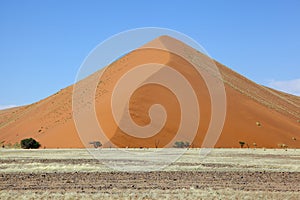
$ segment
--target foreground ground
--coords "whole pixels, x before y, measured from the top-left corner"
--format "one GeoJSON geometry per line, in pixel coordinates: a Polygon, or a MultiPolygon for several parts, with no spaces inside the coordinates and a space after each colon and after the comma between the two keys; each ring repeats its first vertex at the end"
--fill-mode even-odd
{"type": "MultiPolygon", "coordinates": [[[[57,150],[1,150],[0,169],[0,199],[80,199],[84,198],[89,199],[157,199],[161,198],[180,199],[271,199],[300,199],[300,151],[290,149],[286,151],[281,149],[270,149],[266,150],[260,149],[214,149],[205,157],[199,155],[200,149],[185,150],[170,149],[167,153],[174,154],[181,150],[184,155],[174,162],[157,171],[147,172],[118,171],[108,165],[146,165],[135,159],[122,156],[113,150],[107,149],[100,150],[104,158],[103,161],[95,159],[85,150],[69,150],[65,149],[57,150]]],[[[132,149],[131,152],[146,152],[151,150],[137,149],[132,149]]]]}

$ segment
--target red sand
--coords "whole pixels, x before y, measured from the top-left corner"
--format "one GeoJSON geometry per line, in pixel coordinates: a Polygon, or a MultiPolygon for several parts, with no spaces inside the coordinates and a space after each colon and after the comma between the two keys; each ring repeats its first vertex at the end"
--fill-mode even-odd
{"type": "MultiPolygon", "coordinates": [[[[147,114],[150,106],[157,103],[163,105],[168,115],[165,126],[157,135],[143,139],[135,138],[124,133],[114,121],[109,107],[113,88],[122,75],[136,65],[149,62],[156,62],[172,66],[187,78],[194,89],[198,98],[201,111],[200,125],[196,137],[191,143],[193,147],[201,147],[206,132],[211,118],[211,102],[206,85],[201,76],[197,75],[192,67],[188,67],[189,63],[179,57],[167,52],[153,49],[143,50],[137,50],[132,52],[110,65],[109,69],[105,71],[102,77],[103,82],[98,85],[96,93],[96,111],[98,120],[105,121],[102,128],[108,132],[107,136],[111,142],[120,147],[161,147],[168,143],[178,128],[180,120],[180,110],[179,103],[172,92],[159,85],[147,85],[140,88],[134,93],[130,100],[130,114],[135,123],[146,126],[151,120],[147,114]],[[158,95],[153,96],[153,91],[158,95]]],[[[224,80],[227,99],[227,113],[223,131],[215,147],[240,147],[239,141],[243,141],[252,147],[255,142],[257,147],[276,148],[281,144],[285,144],[290,148],[300,148],[300,104],[300,97],[295,96],[276,91],[272,89],[258,85],[233,71],[221,64],[216,62],[224,80]],[[256,122],[261,123],[259,127],[256,122]]],[[[72,97],[73,87],[70,86],[43,100],[30,105],[0,111],[0,142],[13,144],[25,138],[32,137],[36,139],[46,148],[79,148],[83,146],[75,127],[72,115],[72,97]]],[[[163,36],[145,45],[154,46],[163,45],[188,54],[195,58],[203,58],[202,54],[178,41],[169,37],[163,36]]],[[[83,87],[102,72],[98,72],[78,83],[83,87]]],[[[106,148],[112,144],[106,143],[106,148]]],[[[185,136],[179,139],[185,140],[185,136]]]]}

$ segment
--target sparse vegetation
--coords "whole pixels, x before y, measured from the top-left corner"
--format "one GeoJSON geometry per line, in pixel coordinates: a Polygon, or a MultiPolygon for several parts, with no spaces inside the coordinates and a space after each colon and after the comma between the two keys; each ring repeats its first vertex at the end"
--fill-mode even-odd
{"type": "Polygon", "coordinates": [[[288,146],[289,145],[283,144],[278,144],[278,148],[279,147],[287,150],[288,146]]]}
{"type": "MultiPolygon", "coordinates": [[[[183,170],[192,171],[196,170],[203,171],[209,170],[218,171],[242,171],[246,169],[248,171],[287,171],[300,172],[299,161],[300,160],[294,159],[300,155],[300,149],[297,149],[285,152],[279,150],[271,149],[259,148],[254,151],[253,149],[213,149],[210,154],[206,156],[204,160],[198,160],[200,149],[191,149],[187,155],[183,155],[180,159],[176,161],[171,165],[162,170],[165,171],[185,171],[183,170]],[[262,159],[260,163],[255,158],[262,159]],[[185,163],[188,165],[183,165],[180,163],[185,163]],[[245,156],[246,152],[249,156],[245,156]],[[199,163],[196,165],[191,163],[199,163]]],[[[14,159],[16,162],[10,164],[4,162],[0,163],[0,174],[7,173],[16,173],[21,172],[30,173],[75,172],[73,171],[84,172],[109,172],[113,169],[104,164],[95,165],[94,157],[85,149],[41,149],[37,151],[28,151],[21,149],[11,149],[1,152],[0,160],[14,159]],[[43,160],[47,159],[50,162],[40,162],[39,159],[43,160]],[[81,159],[87,159],[87,162],[80,162],[81,159]],[[74,159],[79,159],[79,162],[73,162],[74,159]],[[62,161],[57,162],[58,159],[62,161]]],[[[100,154],[107,158],[109,155],[112,160],[107,162],[111,164],[122,165],[133,165],[143,167],[143,163],[137,158],[135,153],[143,153],[156,151],[156,149],[128,149],[128,151],[136,152],[129,157],[125,157],[119,154],[119,152],[112,149],[102,149],[100,154]]],[[[176,155],[175,152],[182,149],[175,149],[169,148],[167,152],[172,156],[176,155]]],[[[162,162],[164,161],[163,156],[166,152],[165,151],[158,153],[157,158],[162,162]]]]}
{"type": "Polygon", "coordinates": [[[40,143],[35,140],[36,139],[30,138],[25,139],[21,140],[21,147],[24,149],[37,149],[41,146],[40,143]]]}
{"type": "Polygon", "coordinates": [[[245,142],[243,141],[239,141],[239,143],[241,147],[242,149],[245,144],[245,142]]]}
{"type": "Polygon", "coordinates": [[[190,143],[186,141],[186,142],[181,141],[177,141],[176,143],[175,141],[174,147],[177,148],[188,148],[190,145],[190,143]]]}
{"type": "Polygon", "coordinates": [[[10,143],[8,143],[4,146],[7,148],[12,148],[12,144],[10,143]]]}
{"type": "Polygon", "coordinates": [[[12,144],[12,148],[19,149],[21,148],[21,144],[17,142],[13,145],[12,144]]]}

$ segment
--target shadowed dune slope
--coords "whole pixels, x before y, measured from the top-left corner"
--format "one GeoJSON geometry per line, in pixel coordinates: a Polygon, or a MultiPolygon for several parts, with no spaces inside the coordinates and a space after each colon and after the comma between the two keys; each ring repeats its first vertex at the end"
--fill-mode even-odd
{"type": "MultiPolygon", "coordinates": [[[[112,92],[116,83],[124,74],[135,66],[145,63],[154,62],[172,66],[187,78],[194,89],[199,102],[199,107],[201,111],[201,117],[198,130],[194,140],[190,142],[193,147],[201,147],[204,138],[211,119],[211,100],[204,80],[192,68],[188,66],[190,62],[202,65],[203,59],[208,59],[203,54],[173,38],[162,36],[145,45],[149,49],[138,49],[126,55],[102,70],[77,83],[77,87],[85,88],[102,74],[101,80],[98,84],[95,95],[95,107],[97,119],[106,122],[102,125],[110,142],[104,144],[105,148],[113,144],[119,147],[161,147],[167,145],[168,141],[173,138],[179,125],[181,116],[180,105],[174,94],[164,87],[153,84],[139,88],[131,97],[129,105],[129,113],[135,123],[143,127],[151,122],[147,112],[152,104],[161,104],[165,108],[168,117],[164,126],[156,136],[140,139],[129,136],[123,132],[113,120],[110,107],[112,92]],[[170,49],[188,55],[186,60],[179,57],[168,51],[170,49]],[[160,47],[161,49],[152,49],[152,47],[160,47]]],[[[220,63],[214,61],[221,74],[226,91],[227,109],[224,127],[215,147],[240,147],[239,141],[245,141],[245,146],[256,147],[276,148],[283,145],[293,148],[300,148],[300,97],[294,96],[259,85],[238,74],[220,63]]],[[[13,144],[25,138],[32,137],[39,141],[45,148],[80,148],[84,146],[77,132],[72,115],[72,100],[73,86],[69,86],[53,95],[34,104],[0,111],[0,142],[13,144]]],[[[153,75],[154,77],[165,73],[163,68],[153,75]]],[[[178,139],[185,141],[188,137],[184,135],[178,139]]],[[[82,104],[82,109],[91,105],[82,104]]],[[[84,90],[82,90],[81,97],[84,98],[84,90]]]]}

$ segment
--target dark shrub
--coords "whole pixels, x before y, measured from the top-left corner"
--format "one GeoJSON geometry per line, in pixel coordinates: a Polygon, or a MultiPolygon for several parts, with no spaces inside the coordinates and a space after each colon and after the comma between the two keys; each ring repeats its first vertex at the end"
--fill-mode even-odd
{"type": "Polygon", "coordinates": [[[38,142],[32,138],[29,138],[21,140],[21,147],[24,149],[37,149],[42,145],[38,144],[40,143],[38,142]]]}
{"type": "Polygon", "coordinates": [[[189,142],[177,141],[176,143],[175,141],[174,147],[177,148],[188,148],[190,146],[189,142]]]}
{"type": "Polygon", "coordinates": [[[95,141],[88,143],[91,144],[95,147],[93,148],[100,148],[102,145],[103,144],[99,141],[95,141]]]}
{"type": "Polygon", "coordinates": [[[239,141],[239,143],[241,147],[242,149],[245,144],[245,142],[241,141],[239,141]]]}

